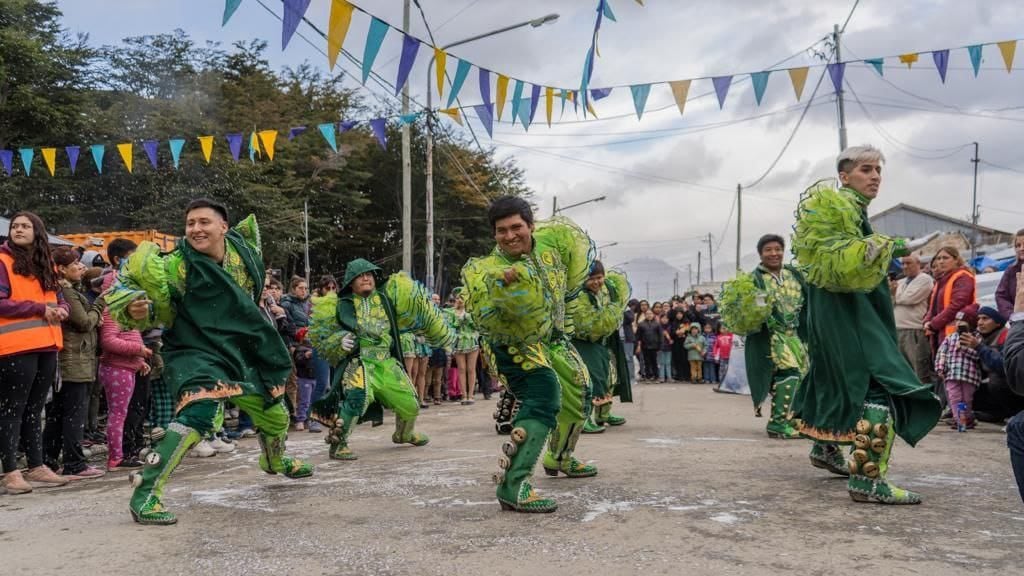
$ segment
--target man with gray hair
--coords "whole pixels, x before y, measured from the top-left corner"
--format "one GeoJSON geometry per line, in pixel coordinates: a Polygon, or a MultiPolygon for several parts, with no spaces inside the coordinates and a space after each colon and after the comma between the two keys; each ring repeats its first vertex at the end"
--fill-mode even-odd
{"type": "Polygon", "coordinates": [[[900,351],[914,370],[919,380],[924,383],[933,382],[930,344],[922,328],[928,305],[928,300],[934,285],[934,278],[922,272],[920,259],[917,255],[911,254],[901,258],[904,278],[890,284],[893,297],[895,322],[900,351]]]}
{"type": "Polygon", "coordinates": [[[904,240],[873,233],[867,217],[867,206],[879,194],[884,156],[873,146],[861,146],[845,149],[836,160],[840,186],[838,190],[831,179],[817,182],[804,193],[797,208],[793,252],[804,271],[807,282],[807,326],[810,369],[797,394],[794,410],[802,420],[801,433],[815,440],[855,445],[848,463],[850,475],[847,487],[853,501],[895,504],[918,504],[922,496],[894,485],[886,478],[896,434],[913,446],[934,427],[940,416],[941,405],[929,386],[922,384],[898,348],[892,298],[886,277],[892,258],[908,255],[904,240]]]}

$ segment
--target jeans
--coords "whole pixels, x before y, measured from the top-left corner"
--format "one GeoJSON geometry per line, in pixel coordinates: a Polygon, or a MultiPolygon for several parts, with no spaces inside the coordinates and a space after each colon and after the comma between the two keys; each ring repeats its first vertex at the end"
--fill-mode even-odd
{"type": "Polygon", "coordinates": [[[305,423],[308,417],[311,404],[312,396],[316,383],[314,379],[299,377],[297,379],[298,396],[294,417],[294,421],[298,423],[305,423]]]}
{"type": "Polygon", "coordinates": [[[63,474],[76,474],[86,468],[87,461],[80,445],[83,438],[88,409],[91,382],[74,382],[64,381],[59,391],[54,395],[53,400],[46,408],[46,424],[43,435],[44,449],[44,459],[48,466],[55,471],[60,469],[59,463],[63,463],[63,474]]]}
{"type": "Polygon", "coordinates": [[[311,398],[312,403],[320,400],[327,392],[331,383],[331,368],[329,363],[318,355],[314,349],[314,354],[312,359],[315,381],[315,386],[311,398]]]}
{"type": "Polygon", "coordinates": [[[658,354],[657,362],[658,366],[658,378],[665,381],[672,379],[672,350],[660,350],[658,354]]]}
{"type": "Polygon", "coordinates": [[[723,382],[726,376],[729,364],[729,360],[723,359],[719,361],[717,374],[718,376],[718,382],[723,382]]]}
{"type": "Polygon", "coordinates": [[[1010,453],[1010,459],[1015,478],[1018,486],[1020,496],[1024,501],[1024,410],[1012,418],[1006,427],[1007,443],[1010,453]]]}
{"type": "Polygon", "coordinates": [[[630,383],[635,382],[635,369],[634,354],[636,343],[634,342],[623,342],[623,349],[627,364],[630,383]]]}
{"type": "Polygon", "coordinates": [[[711,383],[719,381],[717,371],[717,364],[712,360],[703,360],[703,379],[707,382],[711,383]]]}

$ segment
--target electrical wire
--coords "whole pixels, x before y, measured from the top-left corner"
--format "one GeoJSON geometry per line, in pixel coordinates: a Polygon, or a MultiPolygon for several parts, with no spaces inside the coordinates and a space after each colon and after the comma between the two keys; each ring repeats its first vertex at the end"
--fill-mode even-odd
{"type": "Polygon", "coordinates": [[[1024,170],[1009,167],[993,163],[986,160],[980,160],[979,162],[984,165],[1001,170],[1012,172],[1020,174],[1024,174],[1024,170]]]}

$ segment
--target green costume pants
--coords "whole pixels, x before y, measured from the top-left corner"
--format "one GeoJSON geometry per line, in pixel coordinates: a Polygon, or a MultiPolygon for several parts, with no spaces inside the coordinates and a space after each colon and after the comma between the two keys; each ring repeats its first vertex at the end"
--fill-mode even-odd
{"type": "Polygon", "coordinates": [[[559,341],[549,347],[551,364],[558,377],[561,395],[561,404],[556,418],[557,424],[549,443],[548,453],[545,458],[545,467],[557,462],[559,469],[570,463],[586,419],[589,415],[592,407],[590,378],[585,364],[573,345],[559,341]]]}
{"type": "Polygon", "coordinates": [[[382,360],[367,357],[349,363],[343,381],[345,397],[338,415],[346,422],[357,421],[371,404],[378,402],[395,413],[396,417],[404,421],[414,421],[419,413],[419,402],[415,390],[408,376],[396,360],[390,357],[382,360]]]}
{"type": "Polygon", "coordinates": [[[562,397],[560,389],[560,379],[555,370],[545,364],[554,362],[540,345],[524,349],[506,346],[496,346],[492,348],[494,364],[512,395],[521,403],[512,426],[521,420],[537,420],[550,429],[556,426],[556,417],[560,412],[562,397]],[[538,356],[543,356],[548,362],[544,362],[538,356]]]}
{"type": "MultiPolygon", "coordinates": [[[[250,415],[256,428],[263,434],[269,436],[280,436],[287,432],[289,417],[287,410],[282,402],[274,402],[268,406],[264,397],[257,394],[249,394],[229,399],[233,404],[250,415]]],[[[201,400],[187,404],[171,422],[177,422],[194,430],[204,437],[220,428],[223,422],[223,402],[216,400],[201,400]]]]}

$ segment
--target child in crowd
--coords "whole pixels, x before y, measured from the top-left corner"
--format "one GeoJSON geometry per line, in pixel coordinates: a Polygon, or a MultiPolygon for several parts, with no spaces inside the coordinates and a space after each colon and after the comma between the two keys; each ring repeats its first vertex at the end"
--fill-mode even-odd
{"type": "Polygon", "coordinates": [[[293,359],[296,371],[297,399],[294,417],[294,430],[299,431],[305,430],[312,399],[312,395],[316,384],[316,377],[313,362],[313,349],[306,337],[309,328],[303,327],[296,330],[295,335],[296,344],[293,349],[293,359]]]}
{"type": "Polygon", "coordinates": [[[733,334],[728,331],[723,323],[719,323],[717,336],[712,353],[713,360],[717,363],[717,381],[722,382],[725,378],[727,371],[732,348],[733,334]]]}
{"type": "Polygon", "coordinates": [[[659,316],[659,321],[661,332],[661,341],[657,356],[658,378],[663,382],[667,383],[672,376],[672,352],[673,340],[669,322],[668,314],[663,314],[659,316]]]}
{"type": "Polygon", "coordinates": [[[702,366],[704,354],[705,342],[704,338],[700,332],[700,326],[697,322],[690,325],[689,332],[684,342],[684,347],[687,351],[687,357],[690,368],[690,378],[692,383],[703,383],[702,366]]]}
{"type": "Polygon", "coordinates": [[[976,331],[977,317],[977,305],[972,305],[956,314],[956,330],[945,337],[936,354],[935,371],[944,383],[950,408],[953,414],[952,428],[957,428],[958,423],[963,423],[967,429],[975,428],[972,406],[974,394],[981,382],[980,357],[977,350],[960,344],[961,334],[970,332],[980,339],[981,335],[976,331]],[[967,408],[961,411],[961,402],[967,408]]]}
{"type": "Polygon", "coordinates": [[[702,371],[704,381],[711,383],[718,383],[717,363],[714,361],[713,352],[717,338],[713,328],[713,324],[709,321],[703,327],[703,335],[705,343],[702,371]]]}

